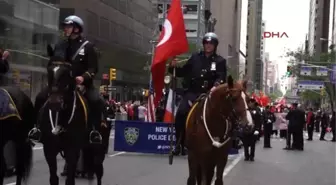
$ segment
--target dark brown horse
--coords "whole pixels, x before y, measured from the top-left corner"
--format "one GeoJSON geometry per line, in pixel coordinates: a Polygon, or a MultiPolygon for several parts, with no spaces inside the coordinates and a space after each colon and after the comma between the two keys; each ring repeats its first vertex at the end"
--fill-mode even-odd
{"type": "Polygon", "coordinates": [[[15,151],[11,152],[11,153],[15,152],[17,154],[13,156],[15,162],[16,182],[17,185],[21,185],[22,183],[27,181],[31,171],[33,153],[32,148],[32,144],[28,137],[29,131],[33,128],[36,121],[36,114],[34,110],[34,107],[30,99],[24,92],[17,88],[7,86],[9,87],[0,87],[0,185],[4,185],[3,184],[5,172],[7,168],[6,163],[4,156],[4,152],[5,146],[8,141],[13,141],[15,144],[15,151]]]}
{"type": "Polygon", "coordinates": [[[253,122],[252,117],[248,109],[246,91],[246,81],[242,81],[234,83],[233,79],[230,75],[228,78],[228,83],[218,86],[213,92],[198,99],[192,108],[187,118],[186,143],[188,150],[189,176],[187,184],[190,185],[203,185],[210,185],[214,175],[214,170],[216,166],[216,178],[215,185],[223,185],[223,181],[222,176],[227,162],[229,151],[232,145],[231,140],[233,136],[233,131],[237,129],[237,127],[253,127],[253,122]]]}

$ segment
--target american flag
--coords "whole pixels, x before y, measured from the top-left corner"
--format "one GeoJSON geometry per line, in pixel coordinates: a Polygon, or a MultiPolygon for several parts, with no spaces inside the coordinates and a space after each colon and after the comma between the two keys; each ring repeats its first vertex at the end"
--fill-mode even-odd
{"type": "Polygon", "coordinates": [[[155,122],[155,117],[156,119],[155,113],[154,96],[154,92],[152,80],[150,82],[149,92],[148,99],[147,119],[147,121],[150,122],[155,122]]]}

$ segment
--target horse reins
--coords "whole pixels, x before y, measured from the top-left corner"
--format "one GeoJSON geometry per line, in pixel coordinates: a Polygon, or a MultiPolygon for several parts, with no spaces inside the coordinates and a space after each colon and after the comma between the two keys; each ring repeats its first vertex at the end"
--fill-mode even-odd
{"type": "MultiPolygon", "coordinates": [[[[226,123],[226,127],[225,132],[223,139],[225,139],[221,144],[220,142],[215,140],[212,136],[206,122],[206,108],[208,104],[208,102],[210,106],[210,102],[207,100],[211,98],[210,93],[208,93],[203,106],[203,110],[202,117],[204,124],[206,130],[209,137],[212,142],[212,145],[218,148],[219,148],[225,145],[230,139],[229,135],[228,137],[229,124],[229,120],[223,116],[222,112],[224,111],[221,108],[220,113],[223,117],[226,123]]],[[[237,116],[236,111],[235,109],[232,109],[231,114],[229,114],[233,116],[228,116],[230,120],[231,124],[233,124],[241,119],[237,116]]],[[[230,94],[225,97],[229,100],[231,106],[233,106],[232,96],[230,94]]],[[[244,111],[248,111],[248,107],[247,109],[244,111]]]]}
{"type": "MultiPolygon", "coordinates": [[[[49,116],[50,124],[52,128],[52,133],[54,133],[55,134],[57,130],[55,129],[58,125],[58,123],[59,111],[56,112],[55,123],[54,122],[52,114],[52,110],[50,108],[49,110],[49,116]]],[[[68,121],[68,124],[70,124],[73,119],[76,107],[77,100],[76,95],[76,91],[73,91],[74,95],[73,106],[72,110],[71,115],[68,121]]]]}

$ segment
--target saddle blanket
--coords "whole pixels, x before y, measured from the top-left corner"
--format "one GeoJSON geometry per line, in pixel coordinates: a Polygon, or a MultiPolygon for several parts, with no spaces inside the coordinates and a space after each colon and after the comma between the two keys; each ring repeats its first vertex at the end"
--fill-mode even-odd
{"type": "Polygon", "coordinates": [[[18,119],[22,119],[21,118],[19,114],[15,104],[9,93],[8,94],[7,90],[0,88],[0,120],[4,120],[13,117],[17,117],[18,119]]]}

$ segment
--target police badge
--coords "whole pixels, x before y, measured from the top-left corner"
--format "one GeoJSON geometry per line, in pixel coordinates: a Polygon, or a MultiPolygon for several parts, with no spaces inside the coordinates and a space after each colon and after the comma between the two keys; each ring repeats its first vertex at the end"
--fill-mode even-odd
{"type": "Polygon", "coordinates": [[[124,136],[127,143],[127,144],[132,145],[134,145],[137,141],[139,137],[139,130],[138,128],[130,127],[126,127],[124,130],[124,136]]]}

